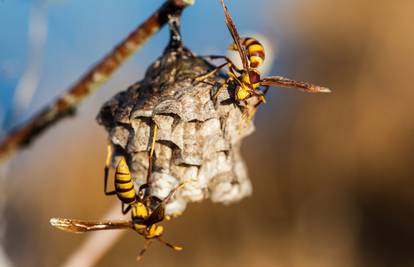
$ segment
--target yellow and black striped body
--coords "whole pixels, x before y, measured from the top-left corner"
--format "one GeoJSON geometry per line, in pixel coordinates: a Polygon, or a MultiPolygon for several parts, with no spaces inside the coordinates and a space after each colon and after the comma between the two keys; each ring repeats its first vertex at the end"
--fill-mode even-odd
{"type": "Polygon", "coordinates": [[[164,219],[164,205],[159,205],[154,210],[150,209],[152,205],[151,201],[162,202],[155,197],[149,197],[146,193],[148,186],[145,184],[141,186],[137,192],[134,187],[129,168],[124,158],[122,158],[117,165],[115,175],[115,192],[123,204],[128,205],[127,209],[122,211],[125,213],[130,209],[131,210],[132,228],[148,239],[157,238],[161,236],[163,232],[163,227],[155,224],[164,219]]]}
{"type": "MultiPolygon", "coordinates": [[[[257,39],[250,37],[245,37],[247,38],[242,38],[240,44],[244,47],[247,52],[247,55],[250,63],[250,67],[255,68],[256,68],[260,67],[263,63],[265,59],[265,51],[263,46],[257,39]]],[[[234,43],[228,48],[231,50],[237,51],[237,47],[234,43]]]]}
{"type": "MultiPolygon", "coordinates": [[[[247,53],[248,61],[250,65],[250,70],[244,70],[239,77],[233,77],[233,79],[237,81],[238,85],[236,88],[236,101],[242,101],[250,97],[259,91],[255,90],[260,87],[260,72],[257,68],[261,66],[265,59],[265,53],[263,45],[256,39],[251,37],[241,38],[240,43],[247,53]]],[[[234,42],[229,48],[231,50],[237,51],[237,46],[234,42]]],[[[265,101],[263,96],[261,96],[261,101],[265,101]]]]}
{"type": "Polygon", "coordinates": [[[122,158],[118,164],[116,168],[114,186],[115,184],[115,191],[118,197],[122,202],[123,203],[127,205],[130,205],[136,202],[136,191],[133,184],[130,171],[128,166],[124,158],[122,158]]]}
{"type": "Polygon", "coordinates": [[[144,204],[145,200],[144,195],[141,194],[142,190],[140,188],[140,193],[138,194],[138,198],[136,202],[131,205],[131,216],[133,228],[147,239],[157,238],[161,236],[164,230],[162,226],[155,225],[156,223],[162,221],[164,218],[164,205],[158,206],[153,212],[149,206],[149,205],[144,204]]]}
{"type": "Polygon", "coordinates": [[[212,55],[207,57],[214,59],[223,59],[227,61],[207,73],[196,78],[195,81],[200,82],[210,77],[223,68],[227,66],[229,78],[218,88],[213,97],[216,98],[224,88],[228,88],[229,83],[235,85],[235,95],[234,100],[239,103],[244,101],[243,121],[250,121],[258,107],[262,103],[266,103],[265,95],[270,87],[281,87],[297,89],[311,93],[330,93],[329,89],[324,87],[318,86],[304,82],[301,82],[279,76],[273,76],[262,78],[258,68],[264,63],[265,57],[265,52],[264,47],[257,39],[250,37],[240,38],[231,16],[223,0],[220,1],[224,12],[226,24],[234,42],[227,49],[238,52],[243,67],[236,66],[232,60],[226,56],[222,56],[212,55]],[[258,101],[249,103],[246,100],[255,95],[258,101]],[[259,90],[264,86],[264,90],[259,90]]]}

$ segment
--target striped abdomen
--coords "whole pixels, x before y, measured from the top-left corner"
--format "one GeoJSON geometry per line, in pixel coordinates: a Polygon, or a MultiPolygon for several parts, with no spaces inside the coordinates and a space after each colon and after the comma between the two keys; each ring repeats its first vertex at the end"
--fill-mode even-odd
{"type": "MultiPolygon", "coordinates": [[[[247,52],[247,55],[249,59],[250,65],[252,68],[256,68],[262,65],[265,59],[265,53],[263,45],[256,39],[251,37],[246,37],[248,38],[242,38],[241,41],[241,45],[244,46],[247,52]]],[[[230,48],[232,50],[237,50],[237,48],[234,43],[230,48]]]]}
{"type": "Polygon", "coordinates": [[[122,158],[118,164],[116,169],[115,178],[115,190],[119,199],[125,204],[129,205],[135,202],[136,200],[136,192],[131,178],[131,174],[125,159],[122,158]]]}

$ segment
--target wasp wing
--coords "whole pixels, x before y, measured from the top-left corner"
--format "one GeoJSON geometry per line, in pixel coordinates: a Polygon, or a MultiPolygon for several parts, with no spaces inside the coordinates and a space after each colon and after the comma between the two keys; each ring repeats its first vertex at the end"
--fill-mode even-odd
{"type": "Polygon", "coordinates": [[[164,220],[165,216],[165,207],[166,205],[174,195],[177,191],[184,187],[185,185],[196,181],[194,180],[187,180],[189,181],[182,182],[177,186],[173,189],[171,191],[166,197],[162,200],[155,196],[151,196],[151,203],[159,203],[151,214],[146,221],[148,225],[151,225],[159,222],[164,220]]]}
{"type": "Polygon", "coordinates": [[[150,215],[146,220],[148,226],[163,221],[165,217],[165,205],[162,201],[157,207],[150,215]]]}
{"type": "Polygon", "coordinates": [[[296,89],[309,93],[329,93],[332,91],[328,88],[319,86],[304,82],[292,80],[284,77],[278,76],[272,76],[264,78],[260,81],[260,85],[266,86],[281,87],[296,89]]]}
{"type": "Polygon", "coordinates": [[[238,33],[228,10],[224,2],[224,0],[221,0],[221,2],[224,12],[226,20],[226,23],[229,30],[235,43],[241,59],[243,64],[243,67],[245,71],[249,71],[250,69],[247,54],[244,48],[241,44],[240,37],[238,33]]]}
{"type": "Polygon", "coordinates": [[[50,218],[50,224],[55,227],[59,229],[67,232],[76,233],[82,233],[91,231],[108,230],[132,228],[132,222],[125,220],[113,220],[91,221],[86,221],[73,219],[59,218],[50,218]]]}

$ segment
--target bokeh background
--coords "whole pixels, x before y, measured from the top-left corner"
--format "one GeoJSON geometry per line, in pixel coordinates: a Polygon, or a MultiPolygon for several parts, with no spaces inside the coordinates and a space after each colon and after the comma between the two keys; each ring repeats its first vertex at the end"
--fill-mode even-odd
{"type": "MultiPolygon", "coordinates": [[[[257,132],[246,140],[243,149],[255,193],[249,198],[231,206],[214,205],[207,202],[190,205],[182,217],[167,223],[166,239],[184,246],[184,251],[175,253],[157,243],[139,264],[134,259],[144,242],[134,232],[127,232],[96,265],[101,266],[226,266],[358,267],[414,266],[414,118],[413,91],[414,1],[327,0],[227,1],[240,33],[255,33],[265,35],[272,44],[275,60],[271,63],[271,73],[328,86],[335,92],[330,95],[311,95],[276,88],[269,93],[268,102],[256,116],[257,132]]],[[[107,133],[94,120],[101,105],[113,95],[141,78],[147,66],[161,54],[168,38],[165,28],[114,75],[110,82],[84,103],[75,118],[66,120],[46,133],[29,148],[18,153],[2,170],[0,182],[1,238],[5,255],[0,258],[0,266],[61,266],[82,243],[88,235],[72,235],[52,229],[48,223],[49,217],[58,216],[92,219],[101,218],[117,201],[113,198],[104,196],[102,176],[107,133]]],[[[3,134],[12,127],[25,120],[60,94],[84,72],[158,7],[163,1],[54,0],[47,1],[1,0],[0,8],[0,130],[3,134]],[[16,88],[24,87],[23,77],[29,73],[29,90],[16,101],[16,88]]],[[[198,0],[196,5],[187,9],[184,14],[182,31],[186,45],[198,54],[223,54],[230,41],[218,0],[198,0]]]]}

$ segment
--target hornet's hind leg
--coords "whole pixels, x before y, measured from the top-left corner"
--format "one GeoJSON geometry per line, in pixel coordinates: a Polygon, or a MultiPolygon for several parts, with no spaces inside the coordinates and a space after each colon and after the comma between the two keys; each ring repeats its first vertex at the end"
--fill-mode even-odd
{"type": "Polygon", "coordinates": [[[196,77],[194,81],[198,83],[198,82],[202,82],[206,80],[208,78],[212,76],[223,68],[227,65],[228,65],[228,63],[224,63],[220,65],[216,67],[216,68],[209,72],[203,75],[196,77]]]}
{"type": "Polygon", "coordinates": [[[122,214],[127,214],[130,210],[132,206],[131,205],[127,205],[126,209],[125,207],[125,203],[122,203],[121,210],[122,210],[122,214]]]}
{"type": "Polygon", "coordinates": [[[116,193],[116,191],[115,190],[107,192],[107,185],[109,173],[110,163],[111,165],[112,151],[112,147],[109,143],[107,146],[107,152],[105,164],[104,173],[104,191],[105,195],[115,195],[116,193]]]}
{"type": "Polygon", "coordinates": [[[240,69],[234,64],[234,63],[231,59],[226,56],[218,55],[205,55],[207,56],[202,56],[200,57],[207,58],[208,58],[212,60],[218,59],[222,59],[226,61],[226,63],[227,63],[232,66],[232,68],[240,74],[244,71],[240,69]]]}
{"type": "Polygon", "coordinates": [[[228,66],[230,70],[231,69],[241,74],[242,72],[229,58],[225,56],[215,55],[210,55],[206,56],[201,56],[205,58],[216,59],[224,59],[226,62],[218,66],[211,71],[207,73],[196,78],[195,79],[196,82],[201,82],[205,80],[213,75],[219,71],[226,66],[228,66]]]}
{"type": "Polygon", "coordinates": [[[257,103],[252,107],[248,106],[248,104],[247,103],[242,115],[242,120],[239,126],[239,132],[242,129],[244,124],[248,125],[250,123],[258,108],[262,103],[266,103],[265,95],[266,95],[269,89],[269,86],[265,86],[265,88],[263,92],[259,91],[260,90],[255,91],[255,94],[258,98],[259,96],[259,102],[257,103]]]}

